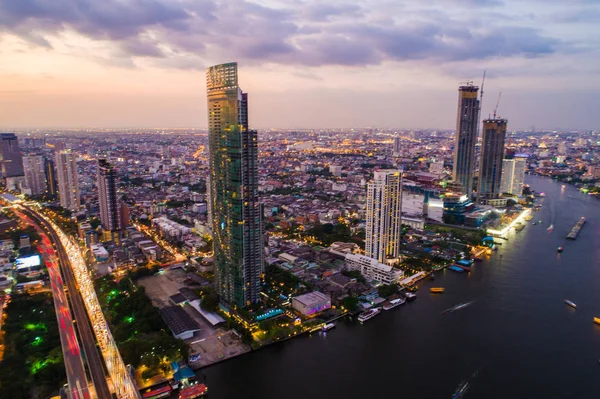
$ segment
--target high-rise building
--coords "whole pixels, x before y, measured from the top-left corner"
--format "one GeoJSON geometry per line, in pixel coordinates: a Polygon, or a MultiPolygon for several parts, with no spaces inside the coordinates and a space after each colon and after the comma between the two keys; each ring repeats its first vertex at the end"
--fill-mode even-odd
{"type": "Polygon", "coordinates": [[[366,228],[366,256],[376,259],[382,263],[397,259],[399,255],[402,211],[402,179],[401,172],[397,170],[382,170],[374,172],[374,177],[367,186],[366,217],[367,221],[366,228]]]}
{"type": "Polygon", "coordinates": [[[260,301],[261,277],[264,270],[264,234],[261,210],[258,195],[258,162],[257,131],[248,129],[248,96],[238,87],[238,76],[237,63],[229,63],[209,67],[206,72],[208,104],[210,168],[210,192],[216,285],[222,300],[238,307],[243,307],[260,301]]]}
{"type": "Polygon", "coordinates": [[[78,175],[77,166],[77,156],[69,150],[56,152],[55,157],[56,174],[58,183],[58,189],[61,207],[75,211],[80,209],[81,204],[80,200],[78,175]]]}
{"type": "Polygon", "coordinates": [[[0,160],[2,177],[6,178],[9,177],[24,176],[22,158],[17,137],[14,133],[0,133],[0,160]]]}
{"type": "Polygon", "coordinates": [[[58,186],[56,178],[56,171],[53,159],[45,158],[45,175],[47,186],[47,190],[48,194],[56,196],[58,193],[58,186]]]}
{"type": "Polygon", "coordinates": [[[507,119],[489,119],[483,121],[483,129],[479,170],[478,189],[478,201],[498,198],[500,193],[505,140],[507,127],[507,119]]]}
{"type": "Polygon", "coordinates": [[[105,232],[116,232],[122,230],[119,199],[117,193],[116,181],[117,182],[115,169],[106,159],[99,159],[97,166],[97,178],[100,218],[102,227],[105,232]]]}
{"type": "Polygon", "coordinates": [[[508,193],[519,196],[522,194],[525,174],[526,170],[526,160],[523,158],[515,158],[511,159],[504,159],[502,169],[502,179],[500,193],[508,193]]]}
{"type": "Polygon", "coordinates": [[[47,191],[45,168],[45,160],[43,156],[37,155],[39,156],[27,156],[23,157],[23,163],[26,185],[29,191],[33,195],[42,195],[47,191]]]}
{"type": "Polygon", "coordinates": [[[468,83],[468,85],[459,87],[459,94],[457,118],[457,125],[455,135],[453,175],[453,179],[462,185],[462,192],[470,196],[472,192],[475,163],[475,147],[477,140],[477,127],[478,123],[480,102],[477,96],[478,92],[478,87],[468,83]]]}
{"type": "Polygon", "coordinates": [[[398,155],[401,153],[402,147],[401,138],[399,137],[395,137],[393,143],[393,153],[394,155],[398,155]]]}

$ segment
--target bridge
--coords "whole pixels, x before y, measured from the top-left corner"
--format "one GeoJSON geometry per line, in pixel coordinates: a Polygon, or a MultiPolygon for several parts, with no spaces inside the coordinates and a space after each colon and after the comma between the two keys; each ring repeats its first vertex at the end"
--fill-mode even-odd
{"type": "MultiPolygon", "coordinates": [[[[27,205],[17,205],[13,207],[29,216],[34,222],[48,232],[56,246],[56,253],[59,258],[66,284],[68,288],[73,312],[76,320],[91,376],[98,399],[113,399],[107,382],[111,382],[112,389],[118,399],[140,399],[140,395],[130,374],[121,357],[103,314],[93,286],[93,282],[79,248],[72,238],[68,237],[51,219],[27,205]],[[101,360],[96,349],[96,341],[104,360],[108,375],[108,380],[101,360]]],[[[88,398],[87,391],[81,384],[85,382],[85,378],[80,377],[68,379],[70,396],[74,398],[88,398]]],[[[66,362],[67,374],[72,372],[66,362]]]]}

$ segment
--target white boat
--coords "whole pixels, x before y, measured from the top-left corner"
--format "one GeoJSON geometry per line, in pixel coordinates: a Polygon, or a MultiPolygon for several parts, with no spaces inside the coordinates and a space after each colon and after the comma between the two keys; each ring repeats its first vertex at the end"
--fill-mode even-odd
{"type": "Polygon", "coordinates": [[[358,319],[361,323],[370,319],[376,316],[381,312],[381,308],[377,307],[378,308],[371,309],[365,312],[361,313],[358,317],[358,319]]]}
{"type": "Polygon", "coordinates": [[[329,323],[325,324],[322,328],[322,331],[325,332],[335,327],[335,323],[329,323]]]}
{"type": "Polygon", "coordinates": [[[416,294],[415,294],[411,292],[405,292],[404,294],[406,298],[406,299],[410,301],[411,300],[416,299],[416,294]]]}
{"type": "Polygon", "coordinates": [[[392,300],[387,303],[383,305],[383,310],[390,310],[405,303],[406,302],[405,300],[401,298],[397,298],[397,299],[392,300]]]}

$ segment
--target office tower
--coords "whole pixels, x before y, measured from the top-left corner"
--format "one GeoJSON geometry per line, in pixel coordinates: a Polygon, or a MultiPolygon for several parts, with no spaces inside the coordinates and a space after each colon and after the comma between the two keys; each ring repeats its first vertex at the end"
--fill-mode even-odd
{"type": "Polygon", "coordinates": [[[100,215],[101,224],[104,231],[109,232],[116,232],[122,229],[119,201],[116,184],[116,172],[113,166],[105,159],[99,159],[97,166],[97,180],[100,215]]]}
{"type": "Polygon", "coordinates": [[[216,284],[222,300],[238,307],[243,307],[260,301],[261,277],[264,270],[263,228],[258,197],[258,165],[257,132],[248,128],[248,97],[238,86],[237,63],[229,63],[209,67],[206,72],[208,104],[210,168],[210,191],[216,284]]]}
{"type": "Polygon", "coordinates": [[[55,157],[56,174],[58,183],[58,188],[60,203],[63,208],[75,211],[80,209],[80,201],[78,175],[77,168],[77,160],[76,155],[69,150],[56,152],[55,157]]]}
{"type": "Polygon", "coordinates": [[[477,129],[479,113],[479,100],[477,97],[478,87],[468,83],[468,85],[459,87],[459,94],[457,118],[457,125],[455,135],[454,160],[453,169],[453,179],[461,184],[463,189],[462,192],[471,197],[473,182],[473,176],[475,165],[475,147],[477,140],[477,129]]]}
{"type": "Polygon", "coordinates": [[[401,142],[401,138],[399,137],[395,137],[393,143],[393,153],[394,155],[398,155],[400,154],[402,149],[401,142]]]}
{"type": "Polygon", "coordinates": [[[58,187],[56,179],[56,171],[53,159],[45,158],[45,175],[47,187],[47,193],[54,196],[58,195],[58,187]]]}
{"type": "Polygon", "coordinates": [[[478,201],[489,199],[499,198],[502,173],[505,140],[507,125],[507,120],[503,119],[489,119],[483,121],[483,129],[479,170],[478,189],[478,201]]]}
{"type": "Polygon", "coordinates": [[[45,169],[45,160],[43,156],[25,156],[23,159],[23,163],[26,185],[32,195],[41,195],[45,193],[47,189],[45,169]]]}
{"type": "Polygon", "coordinates": [[[0,155],[1,171],[2,177],[6,178],[9,177],[24,176],[22,158],[17,137],[14,133],[0,133],[0,155]]]}
{"type": "Polygon", "coordinates": [[[522,194],[525,174],[526,170],[526,160],[523,158],[515,158],[511,159],[503,159],[502,174],[501,193],[508,193],[519,196],[522,194]]]}
{"type": "Polygon", "coordinates": [[[402,181],[401,172],[397,170],[383,170],[374,172],[374,177],[367,186],[366,219],[367,219],[366,234],[366,256],[376,259],[382,264],[398,258],[399,254],[401,227],[401,217],[402,207],[401,203],[402,191],[402,181]]]}

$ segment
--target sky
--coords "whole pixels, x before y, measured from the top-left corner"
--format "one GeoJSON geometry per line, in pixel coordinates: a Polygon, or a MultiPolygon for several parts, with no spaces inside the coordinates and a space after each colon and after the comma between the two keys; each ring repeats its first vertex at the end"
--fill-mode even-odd
{"type": "Polygon", "coordinates": [[[238,62],[240,86],[249,94],[250,126],[254,128],[344,128],[352,127],[453,129],[456,123],[457,87],[467,80],[479,85],[486,69],[482,114],[485,118],[492,112],[502,91],[498,114],[509,120],[509,129],[599,129],[600,119],[600,0],[254,0],[0,0],[0,128],[51,127],[207,127],[205,67],[232,61],[238,62]]]}

